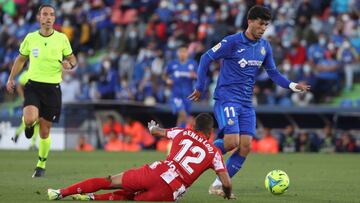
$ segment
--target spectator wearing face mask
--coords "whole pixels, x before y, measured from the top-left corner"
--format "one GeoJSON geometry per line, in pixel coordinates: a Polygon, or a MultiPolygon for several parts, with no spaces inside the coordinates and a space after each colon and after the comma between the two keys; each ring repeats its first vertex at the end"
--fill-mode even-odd
{"type": "Polygon", "coordinates": [[[102,63],[101,71],[99,79],[97,86],[97,89],[100,95],[100,99],[115,99],[118,77],[117,73],[112,67],[111,61],[109,59],[105,59],[102,63]]]}
{"type": "Polygon", "coordinates": [[[345,73],[345,90],[347,91],[351,90],[353,83],[354,72],[360,72],[360,66],[359,62],[360,58],[358,53],[356,51],[352,46],[348,40],[345,40],[341,45],[338,50],[337,53],[337,60],[341,62],[343,64],[345,73]]]}
{"type": "Polygon", "coordinates": [[[79,97],[80,95],[80,81],[75,79],[74,78],[71,72],[65,72],[63,75],[63,81],[61,82],[62,100],[63,103],[75,102],[79,97]]]}

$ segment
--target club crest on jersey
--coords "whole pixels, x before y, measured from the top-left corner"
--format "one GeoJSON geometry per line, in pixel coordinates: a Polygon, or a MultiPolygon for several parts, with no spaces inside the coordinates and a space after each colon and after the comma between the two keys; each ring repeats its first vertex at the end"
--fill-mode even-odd
{"type": "Polygon", "coordinates": [[[32,48],[32,53],[35,58],[37,58],[39,55],[39,49],[38,48],[34,48],[33,50],[32,48]]]}
{"type": "Polygon", "coordinates": [[[265,47],[262,47],[260,53],[261,51],[261,53],[264,57],[266,53],[265,47]]]}
{"type": "Polygon", "coordinates": [[[230,125],[234,125],[235,122],[230,118],[229,117],[227,124],[230,125]]]}
{"type": "Polygon", "coordinates": [[[212,50],[214,52],[215,52],[221,47],[221,43],[219,43],[213,47],[212,50]]]}

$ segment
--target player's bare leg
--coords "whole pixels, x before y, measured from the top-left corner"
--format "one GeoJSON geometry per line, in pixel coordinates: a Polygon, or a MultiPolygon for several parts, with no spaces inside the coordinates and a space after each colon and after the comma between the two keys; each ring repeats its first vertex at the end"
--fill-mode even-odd
{"type": "Polygon", "coordinates": [[[36,106],[32,105],[27,105],[29,106],[24,107],[23,112],[24,122],[26,127],[25,130],[25,136],[29,139],[33,136],[34,132],[34,126],[37,124],[39,116],[39,110],[36,106]]]}
{"type": "Polygon", "coordinates": [[[186,114],[185,110],[182,110],[178,112],[177,122],[176,126],[178,127],[185,128],[187,116],[187,112],[186,114]]]}
{"type": "MultiPolygon", "coordinates": [[[[223,142],[223,146],[222,147],[220,143],[217,144],[213,143],[218,147],[219,147],[222,152],[227,152],[233,150],[239,146],[239,140],[240,142],[239,135],[237,134],[225,134],[223,140],[218,140],[221,142],[223,142]]],[[[220,181],[218,178],[216,178],[212,185],[209,188],[209,194],[222,196],[223,198],[224,194],[221,182],[220,181]]],[[[232,194],[231,198],[236,198],[234,194],[232,194]]]]}

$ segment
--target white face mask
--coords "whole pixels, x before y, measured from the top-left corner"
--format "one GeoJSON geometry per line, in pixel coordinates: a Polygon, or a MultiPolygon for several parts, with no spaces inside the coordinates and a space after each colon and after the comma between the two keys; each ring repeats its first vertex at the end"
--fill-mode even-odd
{"type": "Polygon", "coordinates": [[[285,72],[291,71],[290,70],[291,68],[291,64],[289,63],[284,63],[283,68],[285,72]]]}
{"type": "Polygon", "coordinates": [[[193,2],[190,6],[190,10],[194,12],[198,10],[198,6],[194,3],[193,2]]]}
{"type": "Polygon", "coordinates": [[[205,12],[208,14],[211,14],[213,11],[212,7],[208,6],[205,8],[205,12]]]}
{"type": "Polygon", "coordinates": [[[311,72],[311,68],[310,65],[306,64],[303,66],[303,70],[305,74],[307,74],[311,72]]]}
{"type": "Polygon", "coordinates": [[[328,21],[331,25],[335,24],[336,18],[334,16],[330,16],[328,20],[328,21]]]}
{"type": "Polygon", "coordinates": [[[220,10],[224,12],[228,10],[228,9],[227,5],[223,4],[220,6],[220,10]]]}
{"type": "Polygon", "coordinates": [[[107,60],[103,62],[103,65],[104,69],[108,71],[110,69],[111,65],[110,61],[107,60]]]}
{"type": "Polygon", "coordinates": [[[20,18],[18,21],[18,25],[21,26],[25,24],[25,22],[24,18],[20,18]]]}
{"type": "Polygon", "coordinates": [[[326,42],[326,39],[322,37],[322,38],[319,39],[319,42],[320,46],[324,46],[326,42]]]}
{"type": "Polygon", "coordinates": [[[343,48],[347,49],[350,48],[351,45],[350,44],[348,41],[344,41],[343,44],[343,48]]]}
{"type": "Polygon", "coordinates": [[[164,0],[162,2],[161,0],[160,7],[163,8],[167,8],[168,6],[168,2],[164,0]]]}
{"type": "Polygon", "coordinates": [[[83,10],[85,11],[89,11],[91,7],[89,3],[87,2],[86,1],[83,5],[83,10]]]}
{"type": "Polygon", "coordinates": [[[202,15],[200,19],[201,24],[202,23],[206,23],[207,21],[207,16],[206,15],[202,15]]]}
{"type": "Polygon", "coordinates": [[[184,9],[184,5],[182,3],[178,3],[176,6],[176,10],[180,11],[184,9]]]}
{"type": "Polygon", "coordinates": [[[65,20],[63,23],[63,26],[67,27],[70,26],[70,21],[69,20],[65,20]]]}
{"type": "Polygon", "coordinates": [[[342,18],[341,16],[342,21],[347,22],[350,18],[348,14],[344,14],[343,16],[342,14],[342,18]]]}
{"type": "Polygon", "coordinates": [[[190,18],[188,15],[182,15],[181,17],[182,21],[187,22],[191,19],[190,18]]]}
{"type": "Polygon", "coordinates": [[[138,33],[134,30],[133,30],[129,32],[129,37],[132,38],[136,38],[137,34],[138,33]]]}

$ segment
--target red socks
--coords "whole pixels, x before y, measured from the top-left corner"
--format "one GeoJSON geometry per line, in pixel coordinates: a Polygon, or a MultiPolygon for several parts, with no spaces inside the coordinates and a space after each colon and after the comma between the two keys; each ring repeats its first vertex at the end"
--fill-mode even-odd
{"type": "Polygon", "coordinates": [[[74,194],[89,193],[95,192],[102,189],[108,189],[111,183],[111,181],[107,178],[91,178],[74,184],[68,187],[61,189],[60,192],[63,197],[74,194]]]}
{"type": "Polygon", "coordinates": [[[94,200],[132,200],[134,199],[134,195],[133,194],[121,189],[122,190],[118,190],[111,193],[99,194],[94,194],[94,200]]]}

